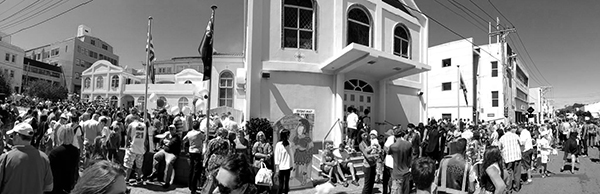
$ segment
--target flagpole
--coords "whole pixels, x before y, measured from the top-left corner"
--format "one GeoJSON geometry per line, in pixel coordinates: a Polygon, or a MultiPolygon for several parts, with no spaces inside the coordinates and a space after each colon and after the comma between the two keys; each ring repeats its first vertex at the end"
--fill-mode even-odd
{"type": "Polygon", "coordinates": [[[460,65],[457,65],[457,99],[457,109],[458,113],[457,114],[458,122],[457,127],[460,132],[461,127],[460,124],[461,124],[460,111],[460,92],[461,88],[460,71],[460,65]]]}
{"type": "Polygon", "coordinates": [[[143,112],[143,118],[144,122],[146,121],[147,117],[147,113],[148,91],[149,73],[151,65],[150,64],[149,54],[150,50],[149,45],[150,44],[149,39],[151,31],[151,26],[152,16],[149,16],[148,21],[148,37],[146,48],[146,67],[145,86],[144,103],[143,112]]]}
{"type": "MultiPolygon", "coordinates": [[[[206,134],[208,135],[210,128],[210,108],[211,104],[212,87],[211,82],[212,84],[212,76],[210,76],[212,72],[212,68],[208,68],[211,70],[208,72],[204,71],[203,73],[205,78],[206,76],[207,72],[209,76],[208,83],[208,96],[206,108],[206,119],[205,117],[206,123],[206,134]]],[[[214,25],[214,21],[215,11],[217,8],[216,4],[211,6],[212,12],[212,13],[210,21],[210,30],[215,30],[211,27],[214,25]]],[[[204,151],[206,151],[208,145],[208,141],[204,141],[204,151]]],[[[207,52],[211,52],[210,57],[212,58],[213,46],[210,47],[211,50],[207,52]]],[[[206,33],[211,33],[212,39],[211,41],[214,41],[214,33],[210,32],[206,33]]],[[[208,65],[212,66],[212,59],[210,60],[210,64],[202,64],[205,66],[208,65]]],[[[204,39],[203,41],[200,46],[204,46],[202,44],[204,44],[204,39]]],[[[200,56],[204,59],[205,56],[200,56]]],[[[203,60],[203,63],[207,62],[203,60]]]]}

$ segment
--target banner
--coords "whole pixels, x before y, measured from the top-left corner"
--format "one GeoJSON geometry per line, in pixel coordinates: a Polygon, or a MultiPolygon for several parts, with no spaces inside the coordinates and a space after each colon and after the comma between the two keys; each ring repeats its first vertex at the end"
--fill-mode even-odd
{"type": "Polygon", "coordinates": [[[274,125],[274,145],[279,139],[279,134],[282,130],[286,129],[290,131],[290,135],[289,139],[291,151],[291,156],[294,160],[293,168],[295,169],[292,173],[290,177],[289,185],[291,189],[312,187],[311,177],[312,167],[312,159],[314,144],[313,145],[312,133],[314,126],[314,110],[302,109],[295,109],[293,114],[285,116],[277,121],[274,125]]]}

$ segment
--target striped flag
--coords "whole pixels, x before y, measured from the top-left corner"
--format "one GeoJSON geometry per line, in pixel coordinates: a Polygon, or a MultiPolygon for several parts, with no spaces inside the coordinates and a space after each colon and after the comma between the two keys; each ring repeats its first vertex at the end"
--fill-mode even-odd
{"type": "Polygon", "coordinates": [[[154,66],[152,62],[156,60],[154,50],[152,39],[152,36],[150,32],[148,32],[147,44],[146,48],[146,52],[147,52],[150,65],[147,66],[147,68],[146,72],[150,74],[150,79],[152,84],[156,83],[155,82],[155,70],[154,66]]]}

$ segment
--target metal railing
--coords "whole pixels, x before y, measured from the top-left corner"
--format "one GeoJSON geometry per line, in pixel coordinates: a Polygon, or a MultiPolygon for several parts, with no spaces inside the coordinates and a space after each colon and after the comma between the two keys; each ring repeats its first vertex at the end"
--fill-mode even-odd
{"type": "Polygon", "coordinates": [[[329,130],[327,134],[325,136],[323,140],[322,150],[325,150],[325,141],[330,134],[333,129],[334,129],[336,125],[341,124],[341,122],[339,118],[336,121],[329,130]]]}

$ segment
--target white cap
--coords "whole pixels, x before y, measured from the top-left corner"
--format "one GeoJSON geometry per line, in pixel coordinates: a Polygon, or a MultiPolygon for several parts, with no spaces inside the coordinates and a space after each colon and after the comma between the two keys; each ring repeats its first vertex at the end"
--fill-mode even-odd
{"type": "Polygon", "coordinates": [[[19,124],[18,124],[12,129],[7,132],[8,136],[9,135],[16,132],[22,135],[31,136],[33,136],[34,132],[32,127],[30,124],[23,122],[19,124]]]}

